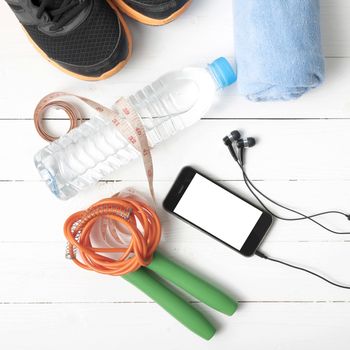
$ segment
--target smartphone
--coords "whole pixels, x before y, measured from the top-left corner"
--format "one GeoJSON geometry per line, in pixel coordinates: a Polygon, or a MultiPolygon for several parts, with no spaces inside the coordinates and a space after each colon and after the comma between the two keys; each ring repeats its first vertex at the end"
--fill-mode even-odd
{"type": "Polygon", "coordinates": [[[272,216],[221,185],[215,182],[202,174],[191,167],[185,167],[181,171],[163,202],[164,209],[231,248],[246,256],[252,256],[255,252],[261,243],[272,223],[272,216]]]}

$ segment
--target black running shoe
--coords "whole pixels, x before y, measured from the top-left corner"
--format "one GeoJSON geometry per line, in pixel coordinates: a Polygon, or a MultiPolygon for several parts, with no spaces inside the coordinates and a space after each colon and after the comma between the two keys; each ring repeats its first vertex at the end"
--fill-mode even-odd
{"type": "Polygon", "coordinates": [[[132,42],[130,33],[122,17],[113,3],[109,4],[104,0],[6,0],[26,31],[30,40],[40,53],[54,65],[74,77],[87,80],[98,80],[110,77],[125,65],[131,53],[132,42]]]}
{"type": "Polygon", "coordinates": [[[179,16],[190,6],[191,0],[112,0],[125,14],[134,19],[142,23],[150,25],[162,25],[171,22],[179,16]]]}

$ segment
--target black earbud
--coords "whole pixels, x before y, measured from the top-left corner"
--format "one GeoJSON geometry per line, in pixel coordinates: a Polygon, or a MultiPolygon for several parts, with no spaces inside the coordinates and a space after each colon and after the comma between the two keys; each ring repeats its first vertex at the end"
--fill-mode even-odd
{"type": "Polygon", "coordinates": [[[244,148],[248,148],[252,147],[256,144],[256,140],[254,138],[250,137],[249,137],[245,139],[240,139],[236,141],[236,144],[237,148],[241,149],[244,148]]]}
{"type": "Polygon", "coordinates": [[[233,158],[238,162],[238,156],[234,148],[235,145],[236,149],[236,150],[240,149],[240,161],[243,166],[244,158],[244,148],[248,148],[252,147],[256,144],[256,140],[254,138],[250,137],[243,139],[242,140],[240,132],[237,130],[233,130],[231,133],[223,138],[223,141],[228,148],[233,158]]]}
{"type": "Polygon", "coordinates": [[[238,162],[238,158],[236,153],[233,147],[233,143],[236,143],[239,139],[240,141],[241,136],[238,130],[233,130],[230,134],[224,137],[223,140],[224,144],[228,147],[231,154],[234,159],[238,162]]]}
{"type": "Polygon", "coordinates": [[[234,142],[238,141],[241,137],[239,131],[235,130],[234,129],[231,133],[223,138],[224,143],[228,146],[234,142]]]}
{"type": "Polygon", "coordinates": [[[256,143],[256,141],[254,138],[250,137],[249,137],[245,139],[240,139],[236,141],[236,146],[240,151],[240,160],[242,165],[244,165],[244,149],[247,148],[253,147],[256,143]]]}

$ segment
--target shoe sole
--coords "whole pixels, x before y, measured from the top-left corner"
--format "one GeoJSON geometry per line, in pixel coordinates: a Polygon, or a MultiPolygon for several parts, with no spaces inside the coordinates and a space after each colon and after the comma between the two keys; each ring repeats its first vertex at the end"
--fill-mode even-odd
{"type": "Polygon", "coordinates": [[[48,61],[54,66],[65,73],[75,78],[87,81],[97,81],[106,79],[110,77],[118,72],[126,65],[130,58],[132,51],[132,38],[131,33],[123,17],[120,12],[111,0],[107,0],[107,2],[116,13],[118,17],[126,35],[128,44],[128,54],[126,58],[122,61],[118,63],[115,67],[99,76],[89,76],[81,75],[77,73],[71,71],[60,65],[52,59],[48,57],[46,53],[34,42],[28,33],[24,30],[29,40],[38,52],[48,61]]]}
{"type": "Polygon", "coordinates": [[[185,12],[190,5],[192,1],[192,0],[189,1],[181,8],[168,17],[164,19],[155,19],[144,15],[135,10],[124,2],[123,0],[110,0],[112,1],[116,4],[121,11],[131,18],[144,24],[155,26],[158,26],[166,24],[174,20],[178,17],[184,12],[185,12]]]}

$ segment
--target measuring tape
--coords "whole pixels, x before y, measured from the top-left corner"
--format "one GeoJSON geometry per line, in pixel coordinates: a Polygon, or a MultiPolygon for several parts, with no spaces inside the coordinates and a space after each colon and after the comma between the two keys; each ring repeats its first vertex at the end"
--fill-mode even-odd
{"type": "Polygon", "coordinates": [[[128,102],[125,98],[121,98],[116,101],[114,105],[114,110],[106,107],[90,99],[73,94],[61,92],[54,92],[46,96],[40,100],[34,112],[34,120],[36,128],[40,136],[49,141],[57,139],[43,130],[41,123],[44,112],[50,107],[60,108],[65,111],[71,121],[71,125],[69,131],[78,124],[78,121],[82,119],[79,110],[72,104],[64,101],[56,100],[62,97],[74,97],[85,103],[92,108],[103,117],[111,120],[113,124],[124,138],[140,153],[143,160],[145,170],[148,182],[150,193],[155,202],[155,197],[153,181],[153,163],[150,148],[145,130],[141,118],[132,106],[128,102]]]}

